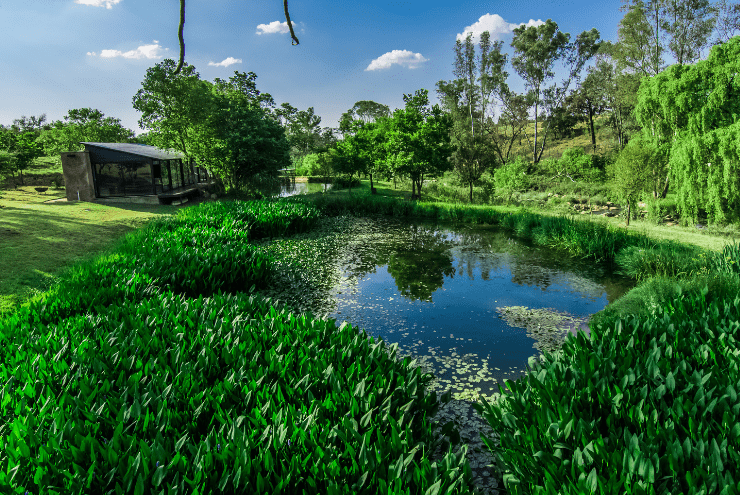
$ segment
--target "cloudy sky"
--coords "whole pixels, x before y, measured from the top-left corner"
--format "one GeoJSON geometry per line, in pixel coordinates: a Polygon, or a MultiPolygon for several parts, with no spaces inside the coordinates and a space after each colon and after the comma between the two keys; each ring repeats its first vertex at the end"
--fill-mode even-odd
{"type": "MultiPolygon", "coordinates": [[[[235,71],[256,73],[258,90],[272,94],[278,105],[285,101],[302,110],[312,106],[322,118],[322,126],[336,127],[340,115],[360,100],[373,100],[393,108],[403,107],[402,95],[424,87],[436,101],[435,83],[452,78],[455,39],[468,31],[477,33],[488,30],[510,50],[511,30],[520,24],[542,22],[550,18],[573,37],[595,26],[604,39],[616,40],[620,0],[523,1],[435,0],[355,0],[351,1],[289,0],[290,13],[300,44],[292,47],[280,0],[187,0],[185,29],[186,59],[205,80],[228,79],[235,71]]],[[[0,124],[9,125],[15,117],[46,114],[49,121],[60,119],[72,108],[92,107],[121,120],[123,124],[139,133],[139,113],[132,108],[132,98],[140,87],[147,68],[166,58],[178,59],[179,0],[0,0],[0,124]]],[[[515,76],[509,77],[513,89],[523,89],[515,76]]]]}

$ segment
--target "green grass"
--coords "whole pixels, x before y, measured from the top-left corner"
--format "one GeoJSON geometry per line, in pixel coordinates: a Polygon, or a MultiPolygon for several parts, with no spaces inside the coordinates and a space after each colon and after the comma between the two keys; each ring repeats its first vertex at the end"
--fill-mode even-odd
{"type": "Polygon", "coordinates": [[[112,245],[125,234],[140,227],[153,218],[174,213],[179,207],[171,206],[122,204],[114,206],[88,202],[63,202],[47,203],[47,201],[64,197],[64,192],[51,189],[39,194],[30,185],[16,189],[0,191],[0,285],[0,313],[6,312],[41,291],[47,290],[62,271],[74,263],[94,256],[112,245]]]}

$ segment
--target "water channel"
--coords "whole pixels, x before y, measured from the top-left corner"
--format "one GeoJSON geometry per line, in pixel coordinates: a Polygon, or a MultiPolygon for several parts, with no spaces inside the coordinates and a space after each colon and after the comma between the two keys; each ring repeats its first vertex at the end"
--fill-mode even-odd
{"type": "Polygon", "coordinates": [[[278,258],[278,284],[267,295],[297,308],[358,326],[372,336],[398,345],[397,356],[413,356],[422,368],[436,377],[429,389],[442,393],[451,389],[456,400],[474,400],[478,397],[493,397],[505,379],[515,380],[524,374],[530,358],[559,348],[566,335],[581,329],[588,333],[587,319],[635,285],[631,280],[613,273],[610,267],[587,261],[572,259],[558,252],[535,246],[490,227],[458,225],[448,226],[386,218],[362,218],[340,217],[323,219],[318,228],[308,234],[267,242],[262,246],[278,258]]]}

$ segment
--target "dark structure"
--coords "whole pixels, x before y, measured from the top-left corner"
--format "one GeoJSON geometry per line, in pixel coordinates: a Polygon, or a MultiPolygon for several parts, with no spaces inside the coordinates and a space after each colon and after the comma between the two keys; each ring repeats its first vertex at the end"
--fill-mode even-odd
{"type": "Polygon", "coordinates": [[[148,145],[125,143],[104,143],[82,142],[86,150],[82,152],[61,153],[68,200],[91,200],[95,198],[116,198],[138,196],[157,197],[161,203],[168,203],[177,198],[199,196],[201,188],[211,184],[206,170],[192,163],[185,163],[183,154],[164,150],[148,145]]]}

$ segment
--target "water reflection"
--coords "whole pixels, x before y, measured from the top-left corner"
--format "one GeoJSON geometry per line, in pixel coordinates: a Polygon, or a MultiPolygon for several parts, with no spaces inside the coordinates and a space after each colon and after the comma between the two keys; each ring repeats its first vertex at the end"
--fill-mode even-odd
{"type": "Polygon", "coordinates": [[[400,356],[411,355],[438,378],[431,389],[442,392],[449,388],[457,398],[463,393],[487,395],[503,380],[521,378],[530,357],[558,347],[569,330],[586,327],[588,317],[625,293],[632,285],[631,281],[612,273],[607,266],[567,258],[561,254],[510,238],[509,234],[486,228],[467,226],[446,227],[425,223],[412,223],[391,219],[327,218],[317,232],[268,245],[285,264],[281,265],[284,278],[279,293],[269,294],[295,307],[348,322],[365,330],[370,335],[398,345],[400,356]]]}
{"type": "Polygon", "coordinates": [[[276,195],[280,197],[286,197],[300,194],[304,194],[316,192],[320,192],[326,190],[330,190],[333,184],[324,184],[301,182],[293,182],[280,185],[279,193],[276,190],[276,195]]]}

